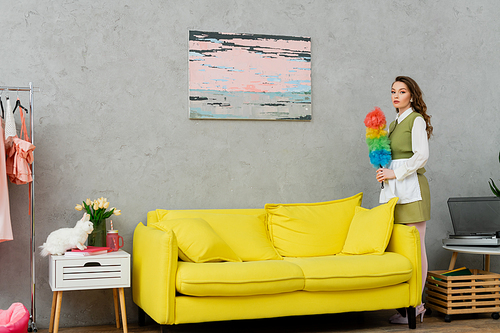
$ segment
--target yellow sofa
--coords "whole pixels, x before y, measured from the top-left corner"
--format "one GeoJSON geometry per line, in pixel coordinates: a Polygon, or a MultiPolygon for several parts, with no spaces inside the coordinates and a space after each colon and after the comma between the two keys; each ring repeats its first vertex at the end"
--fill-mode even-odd
{"type": "Polygon", "coordinates": [[[421,301],[420,240],[416,228],[393,223],[393,212],[397,198],[370,210],[360,207],[362,193],[336,201],[307,204],[268,204],[262,209],[188,210],[157,210],[147,213],[147,227],[140,222],[136,227],[133,240],[133,299],[140,311],[139,323],[143,323],[146,313],[166,330],[171,325],[202,322],[363,311],[403,308],[408,308],[410,328],[415,328],[415,308],[421,301]]]}

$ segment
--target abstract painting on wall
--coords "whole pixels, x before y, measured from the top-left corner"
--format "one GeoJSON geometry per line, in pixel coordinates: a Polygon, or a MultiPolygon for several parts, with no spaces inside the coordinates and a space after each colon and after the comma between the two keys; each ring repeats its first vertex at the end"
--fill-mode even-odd
{"type": "Polygon", "coordinates": [[[194,119],[239,119],[262,120],[311,120],[311,39],[307,37],[283,36],[237,33],[228,33],[197,31],[189,31],[189,118],[194,119]]]}

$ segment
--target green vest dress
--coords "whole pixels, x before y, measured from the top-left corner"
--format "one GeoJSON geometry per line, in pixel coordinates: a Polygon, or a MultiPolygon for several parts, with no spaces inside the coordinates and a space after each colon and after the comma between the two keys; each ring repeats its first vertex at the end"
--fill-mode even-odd
{"type": "MultiPolygon", "coordinates": [[[[395,210],[395,223],[410,223],[421,222],[430,220],[430,193],[427,179],[424,175],[425,171],[424,167],[417,170],[418,180],[420,188],[422,200],[404,204],[397,204],[395,210]]],[[[393,160],[400,159],[407,159],[413,157],[411,133],[415,119],[422,116],[418,113],[414,111],[404,119],[401,123],[397,124],[397,121],[393,121],[389,127],[389,137],[391,141],[391,152],[393,160]]]]}

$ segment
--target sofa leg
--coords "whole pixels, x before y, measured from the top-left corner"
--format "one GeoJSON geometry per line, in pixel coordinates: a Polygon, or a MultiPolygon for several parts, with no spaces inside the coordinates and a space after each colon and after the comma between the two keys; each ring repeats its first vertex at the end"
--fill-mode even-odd
{"type": "Polygon", "coordinates": [[[168,333],[173,332],[170,330],[170,326],[168,325],[160,325],[161,327],[161,333],[168,333]]]}
{"type": "Polygon", "coordinates": [[[409,307],[408,309],[407,307],[408,319],[409,329],[416,329],[416,308],[414,307],[409,307]]]}
{"type": "Polygon", "coordinates": [[[138,307],[138,325],[141,326],[145,326],[146,314],[144,310],[142,308],[138,307]]]}

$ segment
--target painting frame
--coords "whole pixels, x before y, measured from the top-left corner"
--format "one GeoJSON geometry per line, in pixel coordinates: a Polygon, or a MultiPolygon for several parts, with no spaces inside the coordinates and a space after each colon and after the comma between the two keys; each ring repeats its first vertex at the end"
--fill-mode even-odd
{"type": "Polygon", "coordinates": [[[196,120],[210,119],[217,120],[283,120],[310,121],[312,117],[311,84],[311,37],[273,35],[242,33],[230,33],[189,30],[189,118],[196,120]]]}

